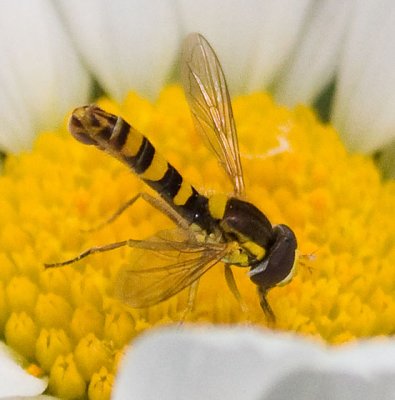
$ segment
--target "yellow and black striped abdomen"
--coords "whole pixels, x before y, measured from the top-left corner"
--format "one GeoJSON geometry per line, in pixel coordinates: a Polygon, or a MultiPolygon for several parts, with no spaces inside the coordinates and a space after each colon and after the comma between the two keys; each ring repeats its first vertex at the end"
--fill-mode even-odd
{"type": "Polygon", "coordinates": [[[190,223],[195,223],[208,232],[213,232],[218,222],[210,215],[207,197],[198,193],[196,189],[183,179],[179,172],[158,152],[147,138],[131,126],[123,119],[102,110],[94,105],[90,105],[78,108],[74,111],[70,120],[69,129],[76,139],[86,144],[95,145],[118,159],[127,165],[147,184],[153,189],[178,213],[190,223]]]}

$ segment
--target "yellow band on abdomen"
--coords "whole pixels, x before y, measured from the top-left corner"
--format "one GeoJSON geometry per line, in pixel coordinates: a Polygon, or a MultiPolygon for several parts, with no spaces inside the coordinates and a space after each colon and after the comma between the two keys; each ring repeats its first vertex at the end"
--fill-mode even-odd
{"type": "Polygon", "coordinates": [[[130,129],[126,142],[123,147],[121,151],[122,155],[126,156],[127,157],[131,157],[135,156],[138,152],[139,151],[144,139],[144,137],[142,134],[132,127],[130,127],[130,129]]]}
{"type": "Polygon", "coordinates": [[[180,206],[184,205],[193,193],[191,185],[183,180],[179,189],[173,200],[174,205],[179,206],[180,206]]]}
{"type": "Polygon", "coordinates": [[[155,151],[155,153],[151,163],[149,167],[140,175],[142,179],[156,181],[160,180],[163,177],[167,170],[167,166],[168,166],[167,162],[159,153],[155,151]]]}

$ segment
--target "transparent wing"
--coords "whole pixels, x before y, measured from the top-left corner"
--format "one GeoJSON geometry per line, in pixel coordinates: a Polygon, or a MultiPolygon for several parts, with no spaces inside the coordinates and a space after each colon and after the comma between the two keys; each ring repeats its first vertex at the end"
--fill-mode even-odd
{"type": "Polygon", "coordinates": [[[171,297],[190,285],[223,258],[228,251],[227,245],[223,243],[201,244],[187,237],[182,230],[162,231],[152,238],[138,244],[138,248],[136,260],[132,265],[124,267],[119,273],[116,285],[116,294],[126,303],[136,308],[142,308],[154,305],[171,297]]]}
{"type": "Polygon", "coordinates": [[[244,182],[239,152],[237,135],[230,98],[225,79],[220,63],[213,49],[204,37],[196,32],[188,36],[184,43],[182,58],[182,68],[181,73],[183,85],[197,131],[205,138],[213,152],[215,153],[233,184],[235,195],[242,195],[244,191],[244,182]]]}

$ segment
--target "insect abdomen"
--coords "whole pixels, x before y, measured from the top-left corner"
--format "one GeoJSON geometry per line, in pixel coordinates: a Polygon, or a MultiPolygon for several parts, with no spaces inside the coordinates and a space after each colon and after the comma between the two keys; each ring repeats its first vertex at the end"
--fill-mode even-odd
{"type": "Polygon", "coordinates": [[[196,189],[183,179],[180,173],[157,151],[148,139],[120,117],[108,113],[93,105],[78,108],[74,111],[70,120],[69,129],[76,139],[86,144],[93,144],[109,153],[127,165],[147,184],[153,189],[185,219],[190,223],[195,223],[207,231],[211,232],[215,223],[208,210],[208,199],[204,196],[199,194],[196,189]]]}

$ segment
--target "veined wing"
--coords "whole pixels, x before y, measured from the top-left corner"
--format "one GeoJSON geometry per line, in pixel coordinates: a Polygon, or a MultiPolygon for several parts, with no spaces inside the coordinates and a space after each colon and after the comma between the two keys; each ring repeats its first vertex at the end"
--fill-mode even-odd
{"type": "Polygon", "coordinates": [[[135,263],[120,270],[116,284],[116,291],[121,300],[135,308],[143,308],[157,304],[171,297],[190,285],[221,260],[228,252],[228,246],[224,243],[207,243],[201,244],[196,241],[186,237],[182,230],[161,232],[143,243],[139,243],[135,263]]]}
{"type": "Polygon", "coordinates": [[[238,141],[230,98],[225,79],[220,63],[213,49],[204,37],[196,32],[188,36],[184,43],[182,58],[182,68],[181,72],[184,89],[192,114],[196,128],[200,134],[207,139],[209,146],[216,155],[233,184],[235,194],[241,196],[244,192],[244,182],[239,152],[238,141]]]}

